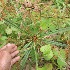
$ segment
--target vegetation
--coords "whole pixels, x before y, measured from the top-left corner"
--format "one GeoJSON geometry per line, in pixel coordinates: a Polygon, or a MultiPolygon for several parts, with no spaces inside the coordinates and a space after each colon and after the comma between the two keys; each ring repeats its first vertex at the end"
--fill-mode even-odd
{"type": "Polygon", "coordinates": [[[70,0],[0,0],[0,47],[4,46],[7,42],[14,43],[17,45],[20,52],[19,55],[21,56],[21,60],[15,64],[12,68],[12,70],[44,70],[68,70],[70,65],[69,61],[70,61],[70,43],[70,0]]]}

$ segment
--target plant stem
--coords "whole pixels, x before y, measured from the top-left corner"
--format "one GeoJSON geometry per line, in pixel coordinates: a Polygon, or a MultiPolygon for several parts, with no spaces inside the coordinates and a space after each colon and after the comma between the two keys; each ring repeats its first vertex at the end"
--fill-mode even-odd
{"type": "Polygon", "coordinates": [[[35,49],[36,45],[34,41],[34,46],[33,46],[35,53],[36,65],[36,70],[38,69],[38,61],[37,56],[36,47],[35,49]]]}

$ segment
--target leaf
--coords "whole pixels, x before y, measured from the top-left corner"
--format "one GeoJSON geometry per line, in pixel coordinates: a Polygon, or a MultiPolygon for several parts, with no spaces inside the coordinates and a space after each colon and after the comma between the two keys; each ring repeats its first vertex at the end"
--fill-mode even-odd
{"type": "Polygon", "coordinates": [[[58,57],[57,62],[60,68],[61,68],[66,65],[65,59],[66,59],[65,51],[62,49],[60,49],[60,53],[58,57]]]}
{"type": "Polygon", "coordinates": [[[68,46],[66,45],[68,44],[60,43],[62,42],[52,41],[53,40],[47,41],[46,40],[44,41],[47,45],[47,43],[53,45],[64,47],[68,46]]]}
{"type": "Polygon", "coordinates": [[[60,49],[60,54],[65,60],[66,58],[66,54],[64,49],[60,49]]]}
{"type": "Polygon", "coordinates": [[[53,68],[52,63],[48,63],[46,66],[46,70],[52,70],[53,68]]]}
{"type": "Polygon", "coordinates": [[[61,56],[59,56],[57,60],[57,62],[60,68],[61,68],[66,65],[65,59],[61,56]]]}
{"type": "Polygon", "coordinates": [[[15,23],[14,24],[11,20],[5,19],[3,20],[7,23],[6,24],[15,28],[19,31],[22,32],[24,30],[21,30],[19,26],[15,23]]]}
{"type": "Polygon", "coordinates": [[[66,26],[66,23],[65,23],[61,26],[64,27],[66,26]]]}
{"type": "Polygon", "coordinates": [[[51,50],[51,47],[49,43],[48,45],[42,46],[40,49],[41,53],[42,51],[44,55],[48,54],[51,50]]]}
{"type": "Polygon", "coordinates": [[[49,28],[53,33],[56,29],[56,26],[52,23],[49,24],[49,28]]]}
{"type": "Polygon", "coordinates": [[[11,26],[12,31],[18,31],[18,29],[14,28],[16,27],[11,26]]]}
{"type": "Polygon", "coordinates": [[[42,51],[43,53],[43,57],[44,55],[45,60],[50,60],[53,56],[53,52],[52,52],[50,44],[47,45],[43,46],[40,48],[41,53],[42,51]]]}
{"type": "Polygon", "coordinates": [[[8,27],[7,28],[6,30],[5,30],[7,34],[11,34],[12,33],[12,29],[8,27]]]}
{"type": "Polygon", "coordinates": [[[6,36],[2,36],[1,39],[2,40],[4,41],[8,38],[6,36]]]}
{"type": "Polygon", "coordinates": [[[4,20],[2,20],[1,22],[0,20],[0,25],[4,24],[4,20]]]}
{"type": "Polygon", "coordinates": [[[67,19],[66,24],[70,25],[70,19],[67,19]]]}
{"type": "Polygon", "coordinates": [[[49,60],[53,57],[53,53],[51,49],[50,53],[49,53],[45,55],[44,56],[45,60],[49,60]]]}
{"type": "Polygon", "coordinates": [[[7,37],[5,36],[1,36],[0,40],[1,44],[0,42],[0,48],[2,48],[6,43],[7,37]]]}
{"type": "Polygon", "coordinates": [[[24,57],[21,61],[20,63],[20,67],[21,69],[19,70],[23,70],[23,69],[28,58],[31,51],[32,50],[27,50],[24,55],[24,57]]]}
{"type": "Polygon", "coordinates": [[[17,22],[17,18],[12,18],[12,22],[15,22],[13,23],[17,22]]]}
{"type": "Polygon", "coordinates": [[[31,50],[31,53],[30,54],[32,62],[30,63],[32,63],[36,62],[35,57],[35,51],[33,47],[31,50]]]}
{"type": "Polygon", "coordinates": [[[25,49],[29,47],[31,45],[32,41],[28,43],[23,47],[25,49]]]}
{"type": "Polygon", "coordinates": [[[45,35],[48,36],[53,35],[58,33],[62,33],[70,30],[70,27],[65,27],[67,28],[62,28],[53,32],[49,32],[45,35]]]}
{"type": "Polygon", "coordinates": [[[29,26],[29,29],[31,33],[31,35],[34,35],[38,33],[39,29],[40,28],[36,25],[33,24],[29,26]]]}
{"type": "Polygon", "coordinates": [[[58,48],[54,48],[53,50],[53,54],[58,57],[59,53],[60,52],[56,49],[58,48]]]}
{"type": "Polygon", "coordinates": [[[41,26],[42,30],[47,30],[50,22],[52,22],[48,19],[42,18],[40,24],[40,28],[41,26]]]}

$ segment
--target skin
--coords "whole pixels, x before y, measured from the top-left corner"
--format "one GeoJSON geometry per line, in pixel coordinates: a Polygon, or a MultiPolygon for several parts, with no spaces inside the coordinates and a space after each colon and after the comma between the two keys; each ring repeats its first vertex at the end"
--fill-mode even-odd
{"type": "Polygon", "coordinates": [[[10,44],[10,43],[4,46],[4,47],[0,49],[0,70],[10,70],[12,65],[18,61],[19,61],[20,58],[21,57],[16,55],[20,52],[17,50],[17,46],[14,44],[10,44]]]}

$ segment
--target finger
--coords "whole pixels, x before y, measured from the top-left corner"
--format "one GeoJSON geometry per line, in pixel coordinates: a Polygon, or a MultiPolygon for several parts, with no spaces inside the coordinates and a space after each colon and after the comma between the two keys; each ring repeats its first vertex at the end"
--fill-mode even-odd
{"type": "Polygon", "coordinates": [[[4,46],[0,49],[2,50],[6,49],[6,46],[4,46]]]}
{"type": "Polygon", "coordinates": [[[19,62],[20,56],[18,56],[16,57],[13,59],[12,58],[11,65],[11,66],[17,62],[18,60],[19,62]]]}
{"type": "Polygon", "coordinates": [[[6,50],[10,53],[12,52],[12,48],[15,47],[11,44],[9,42],[6,46],[6,50]]]}
{"type": "Polygon", "coordinates": [[[1,47],[1,50],[5,50],[9,52],[10,53],[11,53],[17,50],[17,46],[14,44],[7,43],[9,44],[5,45],[2,49],[1,47]]]}
{"type": "Polygon", "coordinates": [[[12,59],[13,58],[19,53],[18,49],[17,51],[13,52],[11,55],[12,59]]]}
{"type": "Polygon", "coordinates": [[[8,43],[6,46],[7,51],[11,53],[15,51],[17,48],[18,47],[14,44],[12,44],[8,43]]]}
{"type": "Polygon", "coordinates": [[[12,50],[11,48],[11,53],[12,53],[17,50],[17,46],[15,46],[12,50]]]}
{"type": "Polygon", "coordinates": [[[8,43],[6,46],[11,48],[15,48],[15,46],[17,45],[13,44],[8,43]]]}
{"type": "Polygon", "coordinates": [[[11,48],[15,47],[14,46],[13,44],[8,43],[8,44],[4,46],[1,48],[2,50],[7,48],[5,47],[12,46],[11,48]]]}

